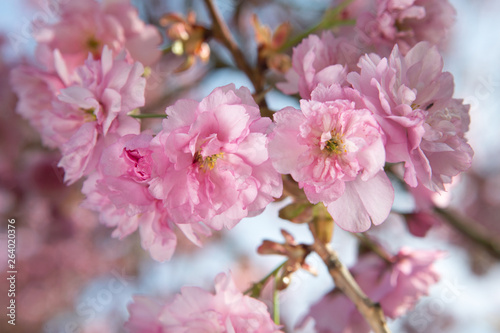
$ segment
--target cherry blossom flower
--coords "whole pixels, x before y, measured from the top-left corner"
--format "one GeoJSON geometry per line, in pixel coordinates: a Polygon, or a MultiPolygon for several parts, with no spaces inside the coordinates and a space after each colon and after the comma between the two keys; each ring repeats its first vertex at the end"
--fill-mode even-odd
{"type": "Polygon", "coordinates": [[[277,83],[278,88],[287,94],[294,94],[299,92],[301,97],[305,99],[309,99],[312,92],[317,85],[321,83],[328,86],[334,83],[343,84],[346,80],[346,76],[348,71],[356,69],[356,63],[361,53],[354,55],[352,53],[353,48],[345,38],[337,38],[329,31],[324,31],[320,37],[316,35],[311,35],[303,40],[298,46],[293,49],[292,64],[293,68],[289,70],[285,76],[286,82],[277,83]]]}
{"type": "MultiPolygon", "coordinates": [[[[430,287],[439,281],[439,275],[433,267],[434,262],[444,256],[443,251],[415,250],[403,247],[394,258],[392,264],[385,261],[378,256],[372,253],[362,256],[351,270],[353,275],[361,288],[374,302],[378,302],[387,316],[394,319],[403,315],[413,308],[422,296],[428,295],[430,287]]],[[[361,316],[352,302],[343,294],[335,290],[311,307],[309,314],[303,319],[304,324],[309,316],[314,318],[316,330],[323,333],[369,332],[370,328],[367,323],[361,316]]]]}
{"type": "Polygon", "coordinates": [[[44,145],[54,148],[58,147],[64,140],[60,136],[46,130],[46,125],[50,123],[50,115],[53,108],[53,103],[57,101],[57,94],[59,94],[60,90],[65,88],[67,83],[56,73],[48,73],[38,68],[27,65],[21,65],[11,70],[10,75],[10,80],[12,88],[18,97],[18,102],[16,106],[16,112],[29,122],[32,127],[40,134],[44,145]]]}
{"type": "Polygon", "coordinates": [[[376,301],[380,303],[386,315],[391,318],[395,318],[401,316],[413,308],[417,301],[423,296],[428,295],[430,287],[439,281],[439,275],[435,270],[433,266],[434,262],[444,256],[444,252],[440,251],[426,250],[413,250],[404,246],[394,258],[394,262],[390,265],[379,257],[374,254],[367,255],[360,258],[357,263],[352,272],[361,288],[371,297],[376,301]]]}
{"type": "Polygon", "coordinates": [[[197,287],[183,287],[180,294],[176,295],[174,299],[163,307],[157,316],[158,304],[142,298],[135,298],[136,302],[129,306],[130,318],[126,325],[131,333],[158,332],[185,333],[189,332],[252,333],[280,333],[278,326],[274,324],[267,310],[267,306],[259,300],[243,295],[236,287],[230,275],[221,273],[215,277],[215,293],[211,293],[197,287]],[[141,330],[142,327],[148,327],[146,331],[141,330]]]}
{"type": "Polygon", "coordinates": [[[269,147],[273,164],[278,171],[285,174],[289,173],[304,191],[309,201],[313,203],[323,202],[338,225],[349,231],[358,232],[367,230],[372,222],[377,225],[383,222],[388,215],[394,198],[394,193],[391,183],[382,169],[385,163],[384,138],[380,128],[370,111],[366,109],[362,98],[355,90],[334,85],[327,87],[320,85],[313,91],[311,100],[300,100],[301,111],[288,107],[276,113],[274,117],[276,125],[269,147]]]}
{"type": "Polygon", "coordinates": [[[53,51],[57,49],[66,63],[70,73],[85,62],[90,52],[95,59],[100,59],[105,45],[116,55],[125,48],[130,54],[133,59],[141,62],[146,66],[153,64],[160,58],[161,52],[158,47],[162,40],[158,30],[154,26],[145,24],[138,16],[137,10],[131,5],[129,0],[107,0],[100,3],[94,0],[77,2],[73,1],[65,1],[59,4],[58,9],[60,17],[58,22],[40,24],[36,27],[34,35],[37,42],[36,54],[38,61],[44,65],[50,73],[54,68],[53,51]]]}
{"type": "Polygon", "coordinates": [[[136,108],[144,105],[144,98],[145,80],[142,76],[144,72],[143,66],[139,63],[130,64],[122,57],[113,58],[111,51],[105,46],[101,60],[88,59],[85,65],[77,68],[78,81],[61,90],[57,100],[53,103],[52,108],[46,111],[44,127],[44,135],[53,138],[60,148],[63,156],[59,164],[65,171],[65,181],[70,184],[93,171],[99,159],[102,149],[114,141],[120,136],[127,134],[138,134],[140,130],[140,123],[126,114],[136,108]]]}
{"type": "MultiPolygon", "coordinates": [[[[150,252],[151,256],[156,260],[161,261],[169,260],[174,253],[177,243],[177,237],[169,214],[161,201],[154,198],[149,192],[149,185],[153,163],[149,146],[152,136],[146,132],[139,135],[127,135],[120,138],[116,143],[112,144],[103,151],[97,170],[85,181],[82,191],[87,197],[84,203],[85,207],[99,212],[100,222],[110,227],[116,227],[113,233],[114,237],[123,238],[139,229],[142,247],[150,252]]],[[[209,230],[201,225],[193,223],[178,226],[191,241],[199,246],[202,246],[197,234],[210,235],[209,230]]]]}
{"type": "Polygon", "coordinates": [[[456,12],[448,0],[383,0],[373,1],[357,0],[352,4],[347,12],[356,19],[356,27],[355,31],[359,36],[353,37],[363,42],[365,49],[375,48],[378,54],[386,56],[396,43],[404,55],[418,42],[427,41],[434,45],[443,46],[447,39],[448,35],[455,20],[456,12]]]}
{"type": "Polygon", "coordinates": [[[452,178],[470,167],[473,153],[464,136],[470,121],[468,113],[469,107],[462,104],[462,100],[453,99],[453,76],[447,72],[442,72],[443,62],[437,49],[424,41],[412,48],[404,57],[396,45],[389,58],[381,58],[375,54],[366,55],[360,59],[359,65],[361,73],[348,73],[348,80],[354,88],[360,91],[367,101],[370,109],[386,134],[386,160],[392,163],[405,162],[404,180],[413,188],[420,182],[433,191],[444,190],[444,184],[451,182],[452,178]]]}
{"type": "Polygon", "coordinates": [[[191,100],[180,100],[166,110],[169,119],[163,120],[163,130],[159,132],[151,142],[152,156],[154,162],[149,192],[157,199],[163,202],[173,222],[179,224],[196,223],[201,222],[218,231],[223,227],[231,228],[243,218],[258,214],[276,197],[282,194],[282,179],[270,162],[267,149],[267,135],[271,123],[270,119],[261,117],[259,111],[248,89],[243,87],[236,90],[233,84],[223,87],[217,88],[199,103],[191,100]]]}

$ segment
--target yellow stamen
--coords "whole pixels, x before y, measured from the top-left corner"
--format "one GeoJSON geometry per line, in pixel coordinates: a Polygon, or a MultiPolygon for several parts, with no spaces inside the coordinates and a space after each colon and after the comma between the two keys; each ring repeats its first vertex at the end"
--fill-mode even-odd
{"type": "Polygon", "coordinates": [[[217,159],[223,157],[224,153],[222,152],[203,158],[201,154],[197,151],[194,158],[195,162],[199,164],[199,168],[205,171],[210,170],[211,170],[215,167],[217,159]]]}

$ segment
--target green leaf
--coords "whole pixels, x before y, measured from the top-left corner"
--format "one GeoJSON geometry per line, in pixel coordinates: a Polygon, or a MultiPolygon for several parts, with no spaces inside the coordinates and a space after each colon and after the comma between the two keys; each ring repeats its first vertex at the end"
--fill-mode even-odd
{"type": "Polygon", "coordinates": [[[313,217],[313,205],[308,202],[294,202],[282,208],[279,212],[279,217],[283,219],[288,220],[294,223],[307,223],[311,221],[313,217]]]}

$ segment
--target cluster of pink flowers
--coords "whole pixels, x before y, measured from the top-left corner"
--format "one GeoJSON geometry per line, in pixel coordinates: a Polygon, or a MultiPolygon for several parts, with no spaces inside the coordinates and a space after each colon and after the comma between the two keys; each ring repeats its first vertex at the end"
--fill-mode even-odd
{"type": "Polygon", "coordinates": [[[217,230],[234,227],[242,218],[259,214],[276,197],[280,197],[282,190],[281,176],[272,166],[267,149],[267,133],[271,124],[271,119],[261,117],[257,106],[246,88],[235,89],[233,84],[215,90],[200,102],[189,100],[180,100],[165,111],[169,118],[163,121],[163,129],[153,137],[147,133],[125,135],[105,149],[95,172],[84,184],[83,192],[87,197],[85,204],[88,208],[98,211],[102,222],[111,226],[116,226],[115,236],[124,237],[139,228],[143,245],[156,260],[169,260],[176,246],[176,236],[172,229],[175,224],[193,243],[201,245],[197,234],[210,235],[208,227],[217,230]]]}
{"type": "MultiPolygon", "coordinates": [[[[427,42],[421,42],[412,47],[404,56],[396,45],[387,59],[373,53],[362,56],[358,64],[358,70],[348,73],[345,80],[336,75],[322,77],[322,71],[341,73],[346,67],[341,64],[322,61],[311,61],[312,57],[300,57],[306,45],[305,41],[294,50],[294,59],[300,62],[293,68],[301,68],[298,82],[310,82],[307,87],[298,86],[301,93],[301,110],[283,109],[275,114],[277,126],[270,144],[274,166],[282,173],[290,173],[303,189],[312,203],[323,202],[341,227],[350,231],[364,231],[370,227],[370,219],[375,225],[383,222],[389,213],[392,202],[390,184],[382,170],[386,163],[404,163],[404,181],[411,187],[422,185],[433,191],[444,190],[444,185],[450,183],[453,178],[471,166],[473,152],[465,137],[470,120],[468,113],[469,107],[460,100],[453,98],[453,78],[451,74],[443,71],[443,60],[436,47],[427,42]],[[364,116],[357,119],[358,110],[363,110],[364,116]],[[361,178],[353,177],[360,172],[361,178]]],[[[330,38],[318,39],[312,35],[309,39],[322,43],[328,42],[330,38]]],[[[285,85],[288,89],[293,82],[288,81],[285,85]]]]}
{"type": "MultiPolygon", "coordinates": [[[[113,237],[122,238],[139,231],[142,246],[157,261],[169,260],[176,249],[179,229],[193,244],[202,246],[202,237],[211,235],[214,230],[231,229],[244,218],[258,215],[274,200],[283,194],[283,175],[289,174],[303,192],[291,199],[313,211],[322,202],[337,225],[350,232],[362,232],[385,221],[392,210],[395,192],[387,171],[407,185],[416,198],[421,221],[409,224],[414,234],[422,237],[434,222],[425,218],[432,208],[430,193],[441,191],[458,175],[470,167],[473,153],[465,137],[469,124],[469,107],[453,97],[453,75],[443,71],[443,61],[439,52],[454,18],[454,11],[447,0],[357,0],[342,10],[339,17],[356,19],[356,26],[351,32],[345,27],[308,36],[292,51],[291,68],[277,85],[285,94],[300,94],[300,108],[286,107],[265,118],[249,89],[231,84],[216,88],[200,101],[181,99],[166,108],[161,128],[143,130],[136,116],[146,103],[145,93],[149,68],[161,58],[161,35],[155,27],[140,20],[136,9],[126,0],[87,1],[62,3],[59,21],[44,24],[35,31],[37,66],[23,65],[11,71],[10,80],[19,99],[17,110],[40,134],[45,145],[59,150],[61,154],[58,166],[64,169],[64,182],[69,185],[82,180],[85,207],[98,213],[100,223],[114,228],[113,237]]],[[[280,327],[272,321],[265,305],[237,290],[230,276],[222,274],[216,277],[215,294],[193,287],[186,287],[171,301],[157,301],[138,296],[129,308],[131,316],[127,325],[131,332],[279,332],[280,327]]],[[[352,271],[362,289],[392,318],[404,315],[439,279],[431,264],[443,254],[435,251],[413,251],[403,248],[390,262],[373,255],[362,256],[352,271]]],[[[335,292],[310,309],[320,332],[368,331],[368,327],[345,296],[335,292]]],[[[216,33],[197,24],[191,13],[186,21],[172,14],[179,37],[171,49],[194,48],[216,33]]],[[[311,251],[308,245],[293,243],[292,249],[300,249],[301,265],[311,251]]],[[[277,47],[270,51],[275,57],[279,52],[277,47]]]]}
{"type": "Polygon", "coordinates": [[[215,279],[215,294],[211,293],[197,287],[183,287],[180,294],[176,295],[172,300],[168,302],[151,299],[146,297],[136,296],[133,303],[129,305],[130,317],[125,327],[132,333],[158,333],[162,332],[181,333],[195,332],[246,333],[280,333],[280,328],[272,320],[265,304],[254,298],[242,294],[236,287],[230,275],[220,273],[215,279]]]}

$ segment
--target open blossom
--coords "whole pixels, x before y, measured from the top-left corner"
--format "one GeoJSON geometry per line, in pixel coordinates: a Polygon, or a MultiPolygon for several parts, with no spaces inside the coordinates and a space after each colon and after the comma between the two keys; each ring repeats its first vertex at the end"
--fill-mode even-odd
{"type": "Polygon", "coordinates": [[[363,40],[369,46],[374,46],[380,54],[387,54],[397,44],[402,53],[406,54],[413,46],[422,41],[427,41],[434,45],[441,46],[445,43],[455,19],[456,12],[448,0],[378,0],[375,5],[367,6],[365,0],[357,0],[352,6],[356,6],[356,3],[363,3],[364,5],[356,18],[356,32],[363,34],[356,39],[363,40]]]}
{"type": "Polygon", "coordinates": [[[308,199],[313,203],[323,202],[338,225],[347,230],[355,232],[365,231],[370,227],[372,222],[377,225],[383,222],[388,215],[394,198],[394,193],[391,183],[382,169],[385,163],[384,138],[380,128],[372,114],[365,106],[362,98],[355,90],[334,85],[327,87],[320,85],[313,91],[311,100],[300,100],[301,111],[288,107],[276,113],[274,117],[276,125],[269,147],[274,166],[281,173],[290,174],[304,191],[308,199]]]}
{"type": "Polygon", "coordinates": [[[224,227],[231,228],[243,218],[258,214],[276,197],[282,194],[282,184],[281,177],[270,162],[267,149],[268,135],[271,119],[261,117],[259,110],[247,88],[235,89],[233,84],[216,89],[200,102],[189,100],[180,100],[166,110],[168,117],[163,123],[163,130],[159,132],[151,142],[152,156],[154,163],[152,173],[153,179],[150,183],[150,193],[157,199],[163,202],[174,223],[181,224],[202,222],[217,231],[224,227]]]}
{"type": "Polygon", "coordinates": [[[157,332],[182,333],[194,332],[241,333],[280,333],[279,328],[272,320],[265,304],[258,300],[242,294],[236,287],[231,277],[221,272],[215,279],[215,293],[211,293],[197,287],[183,287],[180,294],[176,295],[174,299],[168,303],[158,312],[158,302],[149,301],[143,298],[136,298],[136,302],[129,306],[130,318],[126,325],[131,333],[157,332]]]}
{"type": "MultiPolygon", "coordinates": [[[[123,238],[139,229],[142,247],[150,252],[151,256],[156,260],[161,261],[169,260],[174,253],[177,243],[177,237],[174,231],[175,226],[172,222],[169,214],[160,200],[154,198],[149,192],[149,184],[152,180],[151,171],[153,167],[152,152],[149,146],[153,136],[145,132],[138,135],[130,134],[122,137],[103,151],[97,171],[90,175],[83,185],[82,191],[87,197],[84,203],[85,207],[99,212],[100,222],[110,227],[116,227],[113,233],[114,237],[123,238]]],[[[209,235],[209,229],[199,224],[183,224],[176,226],[194,243],[201,246],[198,234],[209,235]]]]}
{"type": "Polygon", "coordinates": [[[66,63],[70,72],[84,63],[90,52],[97,60],[101,55],[105,45],[116,55],[125,48],[130,54],[133,59],[141,62],[146,66],[154,63],[160,58],[161,52],[158,47],[162,40],[158,30],[154,26],[145,24],[139,17],[136,9],[131,5],[129,0],[106,0],[101,3],[94,0],[84,1],[64,1],[58,5],[59,21],[52,23],[37,24],[34,35],[38,44],[36,51],[37,59],[50,71],[54,70],[54,55],[53,51],[57,49],[66,63]]]}
{"type": "Polygon", "coordinates": [[[319,84],[330,85],[334,83],[343,84],[346,80],[346,76],[348,71],[356,69],[356,63],[361,53],[356,55],[351,54],[352,48],[346,39],[342,38],[336,38],[331,31],[324,31],[321,36],[311,35],[304,39],[298,46],[293,49],[292,64],[293,68],[288,71],[285,77],[288,80],[277,84],[278,88],[287,94],[294,94],[299,92],[301,97],[305,99],[309,99],[312,91],[319,84]]]}
{"type": "Polygon", "coordinates": [[[355,89],[359,90],[369,102],[370,108],[386,135],[386,160],[392,163],[405,162],[404,180],[413,187],[420,183],[432,190],[444,189],[444,183],[450,183],[452,178],[470,167],[473,153],[465,138],[469,123],[468,106],[463,105],[461,100],[453,99],[453,76],[447,72],[442,72],[443,62],[437,49],[424,41],[413,47],[404,57],[396,45],[389,58],[381,58],[375,54],[366,55],[360,59],[359,66],[362,72],[348,74],[348,80],[355,89]]]}
{"type": "Polygon", "coordinates": [[[95,168],[103,148],[121,136],[127,134],[138,134],[140,130],[139,122],[127,115],[130,111],[145,104],[144,98],[145,80],[142,76],[144,72],[143,66],[139,63],[130,64],[122,57],[113,58],[111,50],[105,47],[101,59],[97,60],[88,59],[85,64],[77,69],[78,81],[66,88],[61,90],[57,100],[53,105],[52,109],[46,111],[50,114],[46,118],[50,120],[43,128],[46,136],[56,136],[60,139],[59,146],[63,156],[59,164],[65,171],[65,181],[71,183],[88,174],[95,168]]]}
{"type": "MultiPolygon", "coordinates": [[[[435,261],[443,257],[443,251],[414,250],[404,247],[399,252],[394,258],[392,263],[388,263],[375,254],[370,254],[362,256],[351,270],[354,277],[363,291],[375,302],[379,303],[387,316],[394,319],[403,315],[412,309],[422,296],[428,295],[430,287],[439,281],[439,275],[435,270],[433,265],[435,261]]],[[[312,306],[308,316],[315,319],[317,332],[325,333],[370,332],[369,327],[357,310],[354,304],[343,294],[335,291],[327,295],[319,302],[312,306]]]]}

